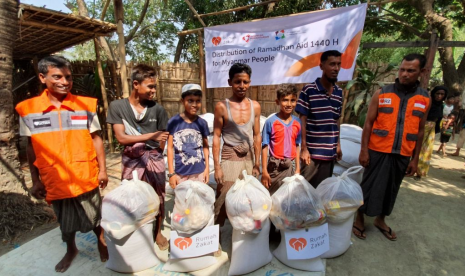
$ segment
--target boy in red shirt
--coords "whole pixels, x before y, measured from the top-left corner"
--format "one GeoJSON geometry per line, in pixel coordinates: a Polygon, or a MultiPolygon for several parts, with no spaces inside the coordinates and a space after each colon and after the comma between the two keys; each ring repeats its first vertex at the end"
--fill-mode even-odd
{"type": "Polygon", "coordinates": [[[284,178],[300,172],[300,155],[301,133],[301,123],[298,117],[291,114],[296,106],[297,100],[297,89],[294,85],[286,84],[278,86],[276,104],[280,106],[280,111],[267,119],[264,126],[262,134],[262,182],[265,187],[269,189],[271,195],[278,190],[281,185],[284,178]],[[295,171],[293,164],[295,159],[295,171]],[[267,154],[270,153],[269,159],[267,154]]]}

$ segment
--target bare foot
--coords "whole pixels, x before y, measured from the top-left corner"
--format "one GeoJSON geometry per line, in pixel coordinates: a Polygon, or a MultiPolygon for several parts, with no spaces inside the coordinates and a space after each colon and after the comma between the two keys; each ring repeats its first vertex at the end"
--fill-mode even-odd
{"type": "Polygon", "coordinates": [[[451,154],[449,155],[451,156],[459,156],[459,153],[455,152],[451,154]]]}
{"type": "Polygon", "coordinates": [[[105,241],[103,237],[100,237],[98,240],[98,249],[100,256],[101,262],[106,262],[109,258],[109,256],[107,246],[105,241]]]}
{"type": "Polygon", "coordinates": [[[75,245],[70,247],[69,247],[65,255],[60,262],[56,265],[55,270],[57,272],[65,272],[70,266],[73,260],[76,256],[78,254],[78,250],[76,246],[75,245]]]}
{"type": "Polygon", "coordinates": [[[156,243],[161,251],[167,250],[169,246],[168,240],[160,233],[158,233],[156,237],[156,243]]]}

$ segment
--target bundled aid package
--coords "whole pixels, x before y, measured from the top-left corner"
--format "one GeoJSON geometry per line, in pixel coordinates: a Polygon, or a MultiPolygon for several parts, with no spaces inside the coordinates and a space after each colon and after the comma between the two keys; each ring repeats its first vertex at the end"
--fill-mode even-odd
{"type": "Polygon", "coordinates": [[[175,202],[173,211],[171,217],[172,228],[181,233],[189,234],[202,229],[206,226],[213,215],[213,211],[215,199],[215,194],[213,189],[206,184],[198,181],[186,180],[175,187],[175,202]]]}
{"type": "Polygon", "coordinates": [[[347,218],[352,217],[355,212],[363,203],[363,194],[360,185],[348,176],[357,173],[364,168],[361,166],[354,166],[343,172],[341,176],[328,178],[321,182],[316,190],[325,209],[328,221],[334,222],[341,221],[345,221],[347,218]]]}
{"type": "Polygon", "coordinates": [[[263,222],[268,218],[271,208],[272,201],[268,190],[255,177],[248,175],[245,170],[241,173],[243,174],[243,179],[237,179],[235,183],[227,193],[225,202],[227,215],[233,228],[241,231],[257,233],[261,231],[263,222]]]}
{"type": "Polygon", "coordinates": [[[305,228],[322,224],[325,220],[325,212],[323,206],[320,201],[315,189],[311,185],[302,175],[295,175],[293,176],[284,178],[282,186],[272,195],[272,206],[270,215],[270,219],[277,228],[283,230],[295,230],[305,228]]]}
{"type": "Polygon", "coordinates": [[[110,192],[104,197],[102,205],[102,216],[101,225],[105,232],[105,238],[107,245],[109,255],[109,259],[106,263],[106,267],[112,270],[125,273],[132,273],[144,270],[159,264],[160,262],[155,253],[153,235],[153,222],[159,210],[160,201],[158,196],[154,190],[148,183],[138,180],[137,172],[133,171],[133,180],[123,180],[120,186],[110,192]]]}

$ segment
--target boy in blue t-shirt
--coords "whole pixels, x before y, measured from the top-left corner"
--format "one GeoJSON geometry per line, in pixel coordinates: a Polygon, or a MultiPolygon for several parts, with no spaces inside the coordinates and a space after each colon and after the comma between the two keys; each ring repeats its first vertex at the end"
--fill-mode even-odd
{"type": "Polygon", "coordinates": [[[209,150],[208,139],[209,131],[207,122],[196,114],[201,108],[202,91],[200,85],[196,84],[187,84],[183,86],[181,94],[181,102],[185,108],[184,112],[174,116],[168,121],[167,130],[169,132],[167,152],[169,174],[168,174],[170,186],[174,189],[178,184],[187,180],[199,181],[207,183],[209,178],[209,166],[208,162],[209,150]],[[173,168],[173,157],[175,161],[175,165],[173,168]]]}
{"type": "Polygon", "coordinates": [[[262,182],[265,187],[269,189],[271,195],[278,190],[281,185],[284,178],[300,173],[300,155],[301,133],[301,124],[299,118],[291,114],[296,106],[297,100],[297,89],[294,85],[284,84],[278,87],[277,94],[276,104],[280,106],[280,111],[267,119],[264,126],[262,133],[262,182]],[[293,164],[295,159],[295,171],[293,164]]]}

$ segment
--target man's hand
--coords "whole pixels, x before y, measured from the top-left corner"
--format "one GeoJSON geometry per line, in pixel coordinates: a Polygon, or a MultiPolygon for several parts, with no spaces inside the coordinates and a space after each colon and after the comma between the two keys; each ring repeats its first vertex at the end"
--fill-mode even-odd
{"type": "Polygon", "coordinates": [[[309,165],[311,162],[310,154],[307,148],[307,147],[303,146],[305,147],[302,147],[301,151],[300,156],[301,159],[304,164],[309,165]]]}
{"type": "Polygon", "coordinates": [[[46,191],[45,187],[41,181],[37,181],[33,183],[33,186],[31,190],[31,194],[37,199],[44,199],[46,196],[46,191]]]}
{"type": "Polygon", "coordinates": [[[169,135],[169,132],[165,131],[158,131],[154,133],[153,132],[152,140],[159,142],[163,142],[167,140],[169,135]]]}
{"type": "Polygon", "coordinates": [[[264,186],[268,189],[270,188],[271,179],[268,173],[268,172],[263,171],[265,172],[262,172],[262,176],[261,181],[264,186]]]}
{"type": "Polygon", "coordinates": [[[338,143],[337,148],[337,161],[340,161],[342,158],[342,154],[343,156],[342,151],[340,145],[340,143],[338,143]]]}
{"type": "Polygon", "coordinates": [[[176,187],[179,183],[180,179],[178,175],[174,175],[170,178],[169,179],[169,183],[171,188],[173,189],[177,188],[176,187]]]}
{"type": "Polygon", "coordinates": [[[369,156],[368,151],[362,150],[361,151],[359,155],[359,161],[360,165],[366,168],[367,166],[368,168],[369,163],[370,159],[369,161],[369,156]]]}
{"type": "Polygon", "coordinates": [[[105,189],[108,183],[108,177],[106,171],[100,171],[98,175],[98,182],[101,189],[105,189]]]}
{"type": "Polygon", "coordinates": [[[416,173],[418,173],[418,175],[421,175],[421,172],[417,172],[418,168],[418,161],[412,160],[411,160],[408,165],[406,172],[406,176],[412,176],[416,173]]]}
{"type": "Polygon", "coordinates": [[[255,176],[253,177],[258,178],[260,174],[260,166],[261,165],[258,164],[254,165],[252,172],[252,176],[255,176]]]}
{"type": "Polygon", "coordinates": [[[217,184],[221,184],[221,186],[224,182],[224,175],[222,170],[220,166],[216,167],[215,168],[215,172],[214,174],[215,180],[217,184]]]}

